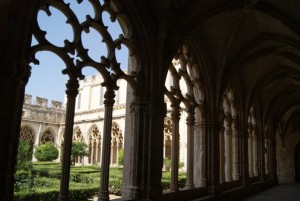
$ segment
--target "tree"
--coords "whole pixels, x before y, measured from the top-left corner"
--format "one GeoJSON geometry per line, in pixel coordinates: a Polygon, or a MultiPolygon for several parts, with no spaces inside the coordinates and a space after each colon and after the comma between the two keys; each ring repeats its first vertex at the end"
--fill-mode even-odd
{"type": "Polygon", "coordinates": [[[89,155],[88,148],[87,144],[86,144],[83,142],[73,142],[72,145],[71,155],[73,164],[75,163],[75,159],[78,157],[83,158],[81,157],[87,156],[89,155]]]}
{"type": "Polygon", "coordinates": [[[57,149],[54,145],[53,143],[46,143],[41,145],[36,149],[34,154],[37,160],[40,161],[52,161],[58,158],[58,153],[59,153],[57,149]]]}
{"type": "Polygon", "coordinates": [[[31,149],[30,145],[27,141],[21,140],[20,140],[18,148],[17,163],[17,169],[20,170],[27,170],[31,168],[31,149]]]}

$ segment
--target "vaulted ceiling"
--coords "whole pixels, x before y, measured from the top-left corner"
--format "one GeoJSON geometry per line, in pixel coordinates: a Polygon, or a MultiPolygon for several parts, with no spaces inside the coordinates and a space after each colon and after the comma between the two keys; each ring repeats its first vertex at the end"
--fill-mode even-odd
{"type": "Polygon", "coordinates": [[[270,123],[287,125],[288,122],[299,122],[300,104],[300,6],[299,0],[196,0],[172,0],[134,1],[120,0],[120,5],[126,10],[127,14],[146,25],[142,27],[134,27],[141,32],[156,35],[149,38],[154,43],[161,43],[166,50],[165,56],[174,54],[177,46],[185,40],[190,39],[198,50],[204,57],[205,63],[201,70],[209,72],[214,83],[215,90],[220,93],[225,88],[224,84],[233,81],[238,84],[240,89],[239,93],[247,111],[254,104],[261,104],[260,113],[263,120],[270,123]],[[146,11],[141,14],[138,10],[146,11]]]}

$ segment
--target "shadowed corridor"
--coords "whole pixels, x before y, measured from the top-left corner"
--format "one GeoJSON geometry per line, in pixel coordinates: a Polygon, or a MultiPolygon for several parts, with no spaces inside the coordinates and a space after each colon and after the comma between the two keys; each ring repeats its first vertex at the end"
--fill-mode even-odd
{"type": "Polygon", "coordinates": [[[246,199],[241,200],[244,201],[300,201],[300,183],[282,183],[278,185],[266,190],[259,193],[246,199]]]}

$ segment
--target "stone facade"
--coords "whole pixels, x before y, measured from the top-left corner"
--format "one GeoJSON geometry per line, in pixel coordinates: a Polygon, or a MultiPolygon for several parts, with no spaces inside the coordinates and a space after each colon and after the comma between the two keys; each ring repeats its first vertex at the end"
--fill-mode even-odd
{"type": "MultiPolygon", "coordinates": [[[[33,149],[33,154],[36,147],[37,147],[42,143],[49,142],[53,142],[57,147],[60,152],[60,143],[62,131],[63,126],[65,118],[65,109],[61,102],[52,100],[50,106],[48,106],[48,99],[39,97],[36,97],[34,102],[32,104],[32,95],[25,94],[24,102],[23,106],[22,115],[22,119],[20,133],[20,139],[29,141],[33,149]]],[[[32,160],[35,160],[34,156],[32,160]]]]}
{"type": "MultiPolygon", "coordinates": [[[[104,111],[104,97],[105,89],[100,85],[104,81],[100,74],[89,76],[79,82],[79,92],[76,99],[73,133],[73,141],[84,141],[89,146],[89,156],[85,157],[81,160],[76,160],[76,163],[84,165],[101,163],[101,151],[104,111]]],[[[32,95],[25,94],[22,118],[20,139],[27,140],[32,144],[34,153],[35,148],[47,140],[52,142],[56,145],[60,154],[62,146],[65,123],[65,107],[67,100],[66,95],[63,103],[52,100],[49,108],[47,98],[36,97],[32,104],[32,95]],[[43,137],[44,135],[49,137],[43,137]]],[[[118,151],[124,147],[125,129],[126,100],[127,92],[127,82],[121,79],[118,84],[120,87],[116,95],[116,103],[113,109],[113,115],[111,157],[111,165],[117,166],[118,151]]],[[[165,101],[167,104],[167,114],[164,127],[164,157],[171,159],[172,128],[170,100],[166,96],[165,101]]],[[[185,172],[187,161],[187,140],[185,120],[187,116],[183,109],[181,111],[180,132],[180,153],[179,157],[184,166],[181,170],[185,172]]],[[[172,77],[168,74],[166,83],[166,87],[170,87],[172,77]]],[[[174,60],[174,65],[179,67],[179,63],[174,60]]],[[[186,91],[186,84],[180,87],[186,91]]]]}

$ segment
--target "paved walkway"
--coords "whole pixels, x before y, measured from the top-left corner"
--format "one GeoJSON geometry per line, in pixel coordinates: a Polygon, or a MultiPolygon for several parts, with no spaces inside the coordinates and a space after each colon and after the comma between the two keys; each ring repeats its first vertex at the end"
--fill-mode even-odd
{"type": "Polygon", "coordinates": [[[271,188],[261,192],[255,195],[242,200],[243,201],[300,201],[300,183],[283,183],[285,184],[280,184],[271,188]]]}

